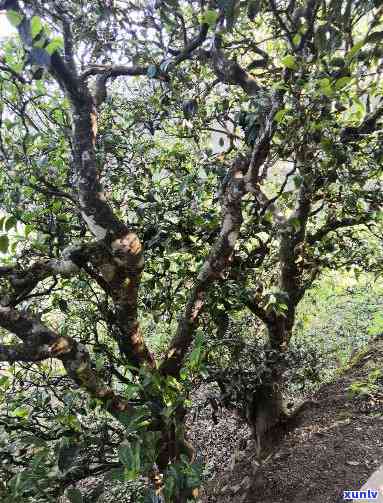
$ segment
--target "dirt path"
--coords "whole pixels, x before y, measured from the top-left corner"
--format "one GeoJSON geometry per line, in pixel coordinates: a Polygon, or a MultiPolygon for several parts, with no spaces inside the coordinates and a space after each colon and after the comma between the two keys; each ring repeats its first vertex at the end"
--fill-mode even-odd
{"type": "Polygon", "coordinates": [[[206,482],[201,497],[202,503],[342,503],[343,491],[360,489],[370,476],[383,463],[383,378],[376,380],[370,394],[350,399],[347,387],[356,381],[365,382],[383,368],[383,337],[381,336],[371,343],[366,353],[346,372],[335,382],[323,386],[314,396],[315,404],[303,412],[297,429],[286,437],[277,450],[260,468],[257,464],[253,442],[249,441],[244,445],[249,433],[246,427],[239,427],[234,415],[226,414],[215,427],[208,416],[199,418],[192,430],[192,439],[204,457],[206,464],[206,482]]]}

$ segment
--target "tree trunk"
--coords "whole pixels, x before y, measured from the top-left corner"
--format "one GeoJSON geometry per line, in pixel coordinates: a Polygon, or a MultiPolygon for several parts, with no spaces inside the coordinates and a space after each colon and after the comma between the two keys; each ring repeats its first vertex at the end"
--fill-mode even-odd
{"type": "Polygon", "coordinates": [[[254,391],[248,404],[247,415],[247,420],[252,430],[256,441],[258,458],[266,455],[276,442],[280,440],[283,435],[284,427],[288,416],[285,412],[283,407],[282,380],[284,366],[280,356],[286,351],[291,334],[291,330],[292,326],[288,318],[282,317],[276,317],[274,322],[268,326],[268,335],[269,333],[267,348],[276,352],[276,356],[270,359],[268,363],[268,372],[263,375],[261,384],[254,391]]]}
{"type": "MultiPolygon", "coordinates": [[[[159,455],[158,462],[159,469],[161,473],[165,473],[170,463],[176,464],[182,461],[181,457],[185,456],[189,461],[189,463],[193,463],[195,458],[195,451],[192,445],[186,440],[185,431],[185,421],[186,409],[181,405],[174,415],[172,423],[163,424],[161,443],[162,447],[159,455]]],[[[176,492],[172,497],[171,503],[186,503],[193,498],[192,492],[192,488],[178,487],[176,492]]]]}

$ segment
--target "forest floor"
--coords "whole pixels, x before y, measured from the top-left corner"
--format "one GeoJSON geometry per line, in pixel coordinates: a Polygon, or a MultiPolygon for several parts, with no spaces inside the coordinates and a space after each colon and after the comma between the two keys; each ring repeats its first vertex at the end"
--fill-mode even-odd
{"type": "MultiPolygon", "coordinates": [[[[205,482],[201,494],[201,503],[342,503],[343,499],[343,490],[358,490],[383,462],[383,379],[378,375],[383,368],[383,335],[371,342],[364,352],[356,356],[349,367],[330,383],[324,385],[312,396],[313,402],[300,413],[297,428],[289,433],[269,457],[260,464],[257,459],[254,442],[247,427],[239,422],[235,415],[226,411],[222,411],[215,425],[207,408],[189,419],[191,429],[189,437],[205,464],[205,482]],[[364,392],[350,397],[349,388],[362,387],[364,392]]],[[[207,389],[200,389],[195,398],[197,405],[206,402],[207,389]]]]}

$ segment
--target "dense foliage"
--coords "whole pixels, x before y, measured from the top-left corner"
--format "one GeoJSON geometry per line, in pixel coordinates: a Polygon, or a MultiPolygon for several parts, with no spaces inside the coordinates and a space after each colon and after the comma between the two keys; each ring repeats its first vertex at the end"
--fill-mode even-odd
{"type": "MultiPolygon", "coordinates": [[[[0,7],[14,28],[14,34],[2,40],[0,50],[0,206],[2,210],[0,285],[0,400],[1,493],[4,501],[51,501],[65,493],[74,503],[85,499],[74,485],[83,478],[106,473],[111,479],[133,480],[142,475],[150,480],[149,501],[184,502],[197,496],[201,469],[185,436],[184,420],[191,388],[202,379],[217,382],[223,406],[235,407],[254,430],[260,457],[270,442],[270,433],[288,420],[283,402],[283,388],[298,379],[295,367],[306,368],[300,383],[315,378],[316,355],[307,338],[298,344],[295,339],[297,308],[323,271],[345,269],[355,274],[381,275],[382,187],[382,118],[383,4],[378,0],[156,0],[92,2],[2,0],[0,7]]],[[[97,488],[88,501],[97,500],[97,488]]]]}

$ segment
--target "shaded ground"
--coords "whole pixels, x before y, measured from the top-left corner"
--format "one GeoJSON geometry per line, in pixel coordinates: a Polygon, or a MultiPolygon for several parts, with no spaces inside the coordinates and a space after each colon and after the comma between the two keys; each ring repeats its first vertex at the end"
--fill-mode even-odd
{"type": "MultiPolygon", "coordinates": [[[[205,476],[206,480],[200,502],[241,503],[341,503],[344,489],[359,489],[383,460],[383,378],[374,379],[383,368],[383,336],[371,342],[366,352],[356,357],[352,365],[338,380],[323,386],[313,397],[315,403],[301,413],[298,427],[284,439],[277,450],[260,466],[257,462],[253,440],[249,440],[250,433],[246,426],[238,426],[238,420],[234,415],[226,412],[222,414],[217,425],[212,424],[210,413],[205,409],[192,425],[190,438],[206,462],[205,476]],[[365,394],[359,393],[351,399],[347,387],[358,381],[363,386],[365,394]]],[[[206,398],[206,389],[195,398],[202,404],[206,398]]]]}

